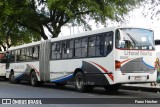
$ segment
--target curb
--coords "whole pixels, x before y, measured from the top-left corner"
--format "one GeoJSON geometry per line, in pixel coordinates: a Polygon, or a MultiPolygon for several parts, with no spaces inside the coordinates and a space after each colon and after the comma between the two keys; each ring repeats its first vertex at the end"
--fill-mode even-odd
{"type": "Polygon", "coordinates": [[[160,92],[160,88],[149,87],[145,87],[131,86],[124,86],[124,85],[120,87],[120,89],[129,90],[141,91],[150,92],[154,92],[159,93],[160,92]]]}

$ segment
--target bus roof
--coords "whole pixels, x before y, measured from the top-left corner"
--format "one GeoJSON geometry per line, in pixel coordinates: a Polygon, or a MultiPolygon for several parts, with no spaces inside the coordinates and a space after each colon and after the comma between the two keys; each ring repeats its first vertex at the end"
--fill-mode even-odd
{"type": "Polygon", "coordinates": [[[0,51],[0,54],[6,53],[6,51],[0,51]]]}
{"type": "Polygon", "coordinates": [[[121,28],[135,28],[146,29],[151,30],[151,29],[139,27],[129,26],[125,26],[121,27],[106,27],[102,29],[92,30],[94,31],[88,31],[76,34],[66,36],[55,38],[51,38],[51,42],[56,41],[62,40],[75,38],[80,37],[82,37],[95,34],[106,32],[113,31],[113,33],[116,29],[121,28]]]}
{"type": "MultiPolygon", "coordinates": [[[[82,37],[94,34],[106,32],[113,31],[113,33],[116,29],[121,28],[137,28],[146,29],[148,28],[136,27],[128,26],[125,26],[121,27],[106,27],[102,29],[92,30],[94,31],[88,31],[81,33],[71,35],[60,37],[48,39],[52,42],[62,40],[75,38],[80,37],[82,37]]],[[[10,50],[14,50],[23,48],[31,46],[39,45],[42,41],[39,41],[35,42],[26,44],[13,47],[9,48],[8,51],[10,50]]],[[[147,29],[150,30],[152,29],[147,29]]]]}
{"type": "Polygon", "coordinates": [[[41,42],[42,41],[39,41],[35,42],[26,44],[13,47],[9,48],[8,51],[13,50],[19,49],[31,46],[39,45],[41,42]]]}

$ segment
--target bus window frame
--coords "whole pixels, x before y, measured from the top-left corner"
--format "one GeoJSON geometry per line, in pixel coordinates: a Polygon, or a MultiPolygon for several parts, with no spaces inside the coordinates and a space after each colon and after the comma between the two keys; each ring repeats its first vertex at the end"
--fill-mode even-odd
{"type": "MultiPolygon", "coordinates": [[[[50,53],[50,61],[55,60],[63,60],[74,59],[78,59],[91,58],[95,58],[104,57],[108,56],[109,53],[113,51],[114,47],[114,43],[115,45],[114,40],[115,35],[113,34],[115,34],[114,31],[106,31],[108,32],[103,32],[91,35],[87,35],[82,37],[73,38],[62,40],[55,41],[51,42],[51,45],[50,50],[51,48],[50,53]],[[106,34],[106,33],[108,34],[103,37],[107,37],[105,36],[110,35],[112,36],[112,46],[110,52],[106,53],[102,56],[88,56],[88,51],[89,47],[88,49],[89,43],[88,39],[89,40],[88,38],[91,37],[96,36],[100,34],[106,34]],[[72,41],[70,40],[74,40],[74,44],[73,47],[74,45],[73,50],[74,50],[73,53],[73,57],[71,58],[62,58],[62,51],[61,54],[60,52],[61,56],[59,59],[53,59],[52,56],[52,46],[53,44],[58,42],[61,43],[65,41],[72,41]],[[84,39],[82,38],[87,38],[87,56],[85,57],[74,57],[75,45],[75,39],[84,39]]],[[[105,43],[104,44],[105,46],[105,43]]]]}

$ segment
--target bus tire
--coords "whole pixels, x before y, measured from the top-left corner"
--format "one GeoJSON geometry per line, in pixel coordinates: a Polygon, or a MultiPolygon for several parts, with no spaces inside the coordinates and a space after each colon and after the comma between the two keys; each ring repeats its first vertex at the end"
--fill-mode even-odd
{"type": "Polygon", "coordinates": [[[111,91],[118,91],[121,85],[119,84],[115,84],[113,85],[105,85],[104,87],[106,91],[106,92],[111,91]]]}
{"type": "Polygon", "coordinates": [[[75,87],[77,91],[82,92],[88,92],[92,91],[93,87],[94,86],[88,85],[83,84],[85,83],[85,77],[83,73],[81,72],[77,72],[75,75],[75,87]]]}
{"type": "Polygon", "coordinates": [[[35,87],[39,86],[40,81],[39,83],[35,72],[32,72],[30,76],[31,80],[31,85],[35,87]]]}
{"type": "Polygon", "coordinates": [[[40,81],[38,82],[38,86],[43,86],[44,82],[40,81]]]}
{"type": "Polygon", "coordinates": [[[12,83],[19,83],[20,81],[21,80],[16,80],[14,76],[14,72],[11,72],[9,76],[9,81],[12,83]]]}

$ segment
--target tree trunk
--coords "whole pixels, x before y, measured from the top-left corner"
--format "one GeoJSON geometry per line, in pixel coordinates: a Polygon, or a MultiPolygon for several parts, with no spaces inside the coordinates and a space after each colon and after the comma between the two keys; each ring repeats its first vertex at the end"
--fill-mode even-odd
{"type": "Polygon", "coordinates": [[[49,39],[48,38],[45,33],[44,30],[43,26],[41,26],[41,37],[45,40],[49,39]]]}
{"type": "Polygon", "coordinates": [[[12,45],[13,44],[7,44],[7,46],[9,49],[12,45]]]}
{"type": "Polygon", "coordinates": [[[7,47],[4,45],[2,45],[4,51],[6,51],[7,47]]]}
{"type": "Polygon", "coordinates": [[[54,32],[52,34],[52,38],[55,38],[59,36],[57,35],[59,35],[61,31],[60,28],[58,28],[54,29],[54,32]]]}
{"type": "Polygon", "coordinates": [[[48,38],[45,34],[41,33],[41,37],[45,40],[49,39],[48,38]]]}

